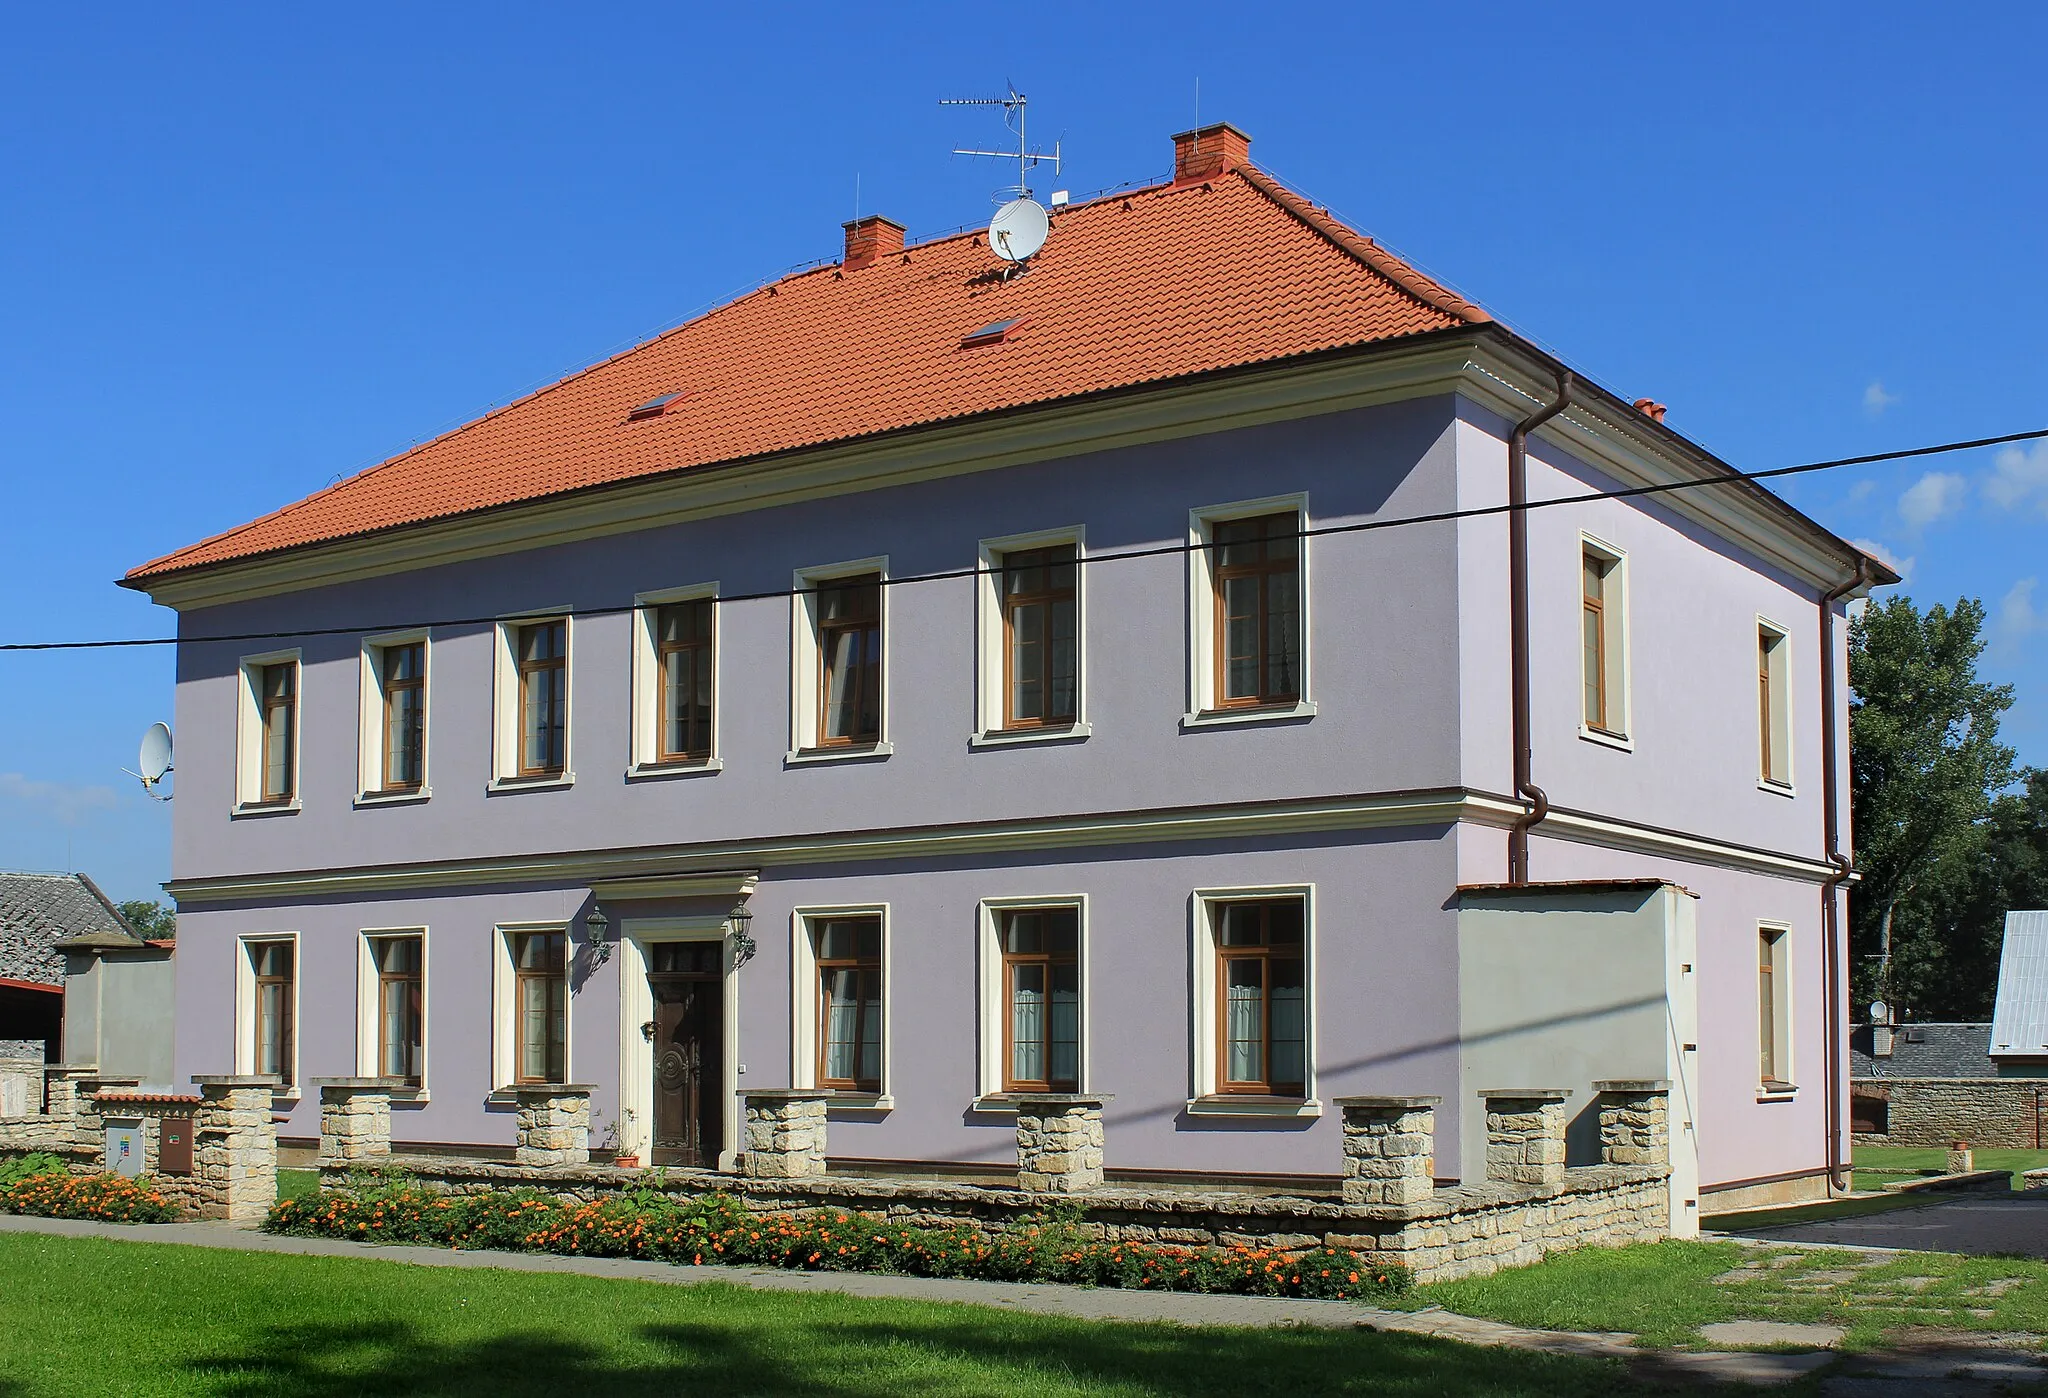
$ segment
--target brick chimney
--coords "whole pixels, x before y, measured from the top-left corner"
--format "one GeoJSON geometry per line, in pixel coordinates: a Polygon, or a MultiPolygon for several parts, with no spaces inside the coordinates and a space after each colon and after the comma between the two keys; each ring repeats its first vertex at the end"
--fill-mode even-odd
{"type": "Polygon", "coordinates": [[[843,224],[846,239],[842,270],[851,271],[867,267],[887,256],[902,252],[905,246],[905,227],[881,215],[870,215],[843,224]]]}
{"type": "Polygon", "coordinates": [[[1250,136],[1227,122],[1218,122],[1174,135],[1175,158],[1174,181],[1176,185],[1199,182],[1249,163],[1250,136]]]}

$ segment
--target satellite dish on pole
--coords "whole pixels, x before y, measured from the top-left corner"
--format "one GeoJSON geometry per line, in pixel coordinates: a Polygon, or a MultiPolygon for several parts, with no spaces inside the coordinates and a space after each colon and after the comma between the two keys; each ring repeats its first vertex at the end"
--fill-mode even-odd
{"type": "Polygon", "coordinates": [[[1871,1022],[1875,1024],[1885,1024],[1890,1022],[1890,1009],[1886,1002],[1878,999],[1871,1004],[1869,1010],[1871,1022]]]}
{"type": "Polygon", "coordinates": [[[166,724],[157,721],[145,731],[140,744],[138,756],[139,771],[131,773],[140,779],[146,792],[157,800],[169,800],[169,796],[159,796],[155,789],[164,776],[173,770],[173,744],[171,731],[166,724]]]}
{"type": "Polygon", "coordinates": [[[1049,233],[1050,223],[1047,211],[1032,199],[1025,197],[1012,200],[999,209],[989,226],[988,235],[990,248],[998,255],[1015,264],[1022,264],[1043,247],[1049,233]]]}

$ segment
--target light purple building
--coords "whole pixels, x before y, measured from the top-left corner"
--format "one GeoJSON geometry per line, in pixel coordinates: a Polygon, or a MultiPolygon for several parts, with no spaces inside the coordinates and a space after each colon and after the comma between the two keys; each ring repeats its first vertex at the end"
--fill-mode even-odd
{"type": "Polygon", "coordinates": [[[1178,136],[1172,182],[1057,210],[1043,251],[1016,268],[971,236],[911,246],[887,219],[849,224],[843,262],[792,276],[269,517],[137,569],[127,582],[178,610],[178,1072],[279,1071],[286,1137],[318,1134],[317,1077],[399,1076],[392,1131],[405,1148],[509,1152],[516,1082],[590,1082],[603,1143],[647,1161],[733,1166],[739,1092],[830,1086],[833,1157],[970,1171],[1008,1165],[1016,1092],[1103,1092],[1112,1176],[1335,1178],[1343,1094],[1439,1093],[1438,1177],[1481,1175],[1480,1089],[1570,1087],[1571,1150],[1592,1157],[1593,1080],[1671,1081],[1677,1226],[1732,1204],[1821,1194],[1845,1141],[1841,881],[1847,865],[1844,603],[1892,575],[1662,423],[1662,409],[1606,392],[1263,174],[1228,125],[1178,136]],[[1541,505],[1653,484],[1678,490],[1541,505]]]}

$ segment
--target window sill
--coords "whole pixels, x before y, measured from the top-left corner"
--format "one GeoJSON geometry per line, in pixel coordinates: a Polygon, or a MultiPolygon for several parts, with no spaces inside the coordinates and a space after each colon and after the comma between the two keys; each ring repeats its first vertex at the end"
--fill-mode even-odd
{"type": "Polygon", "coordinates": [[[1186,1104],[1186,1112],[1192,1116],[1272,1118],[1319,1118],[1323,1113],[1323,1104],[1317,1098],[1299,1099],[1252,1096],[1211,1095],[1189,1099],[1186,1104]]]}
{"type": "Polygon", "coordinates": [[[1759,1103],[1788,1101],[1793,1100],[1798,1090],[1795,1084],[1783,1083],[1772,1083],[1761,1086],[1757,1091],[1756,1099],[1759,1103]]]}
{"type": "Polygon", "coordinates": [[[834,1090],[833,1095],[825,1100],[828,1113],[844,1111],[878,1114],[892,1111],[896,1104],[893,1095],[886,1093],[879,1094],[846,1092],[834,1090]]]}
{"type": "Polygon", "coordinates": [[[1045,744],[1074,743],[1084,741],[1092,735],[1092,726],[1084,722],[1076,722],[1070,725],[1027,728],[986,730],[972,736],[968,744],[971,748],[1045,744]]]}
{"type": "Polygon", "coordinates": [[[290,815],[298,813],[302,810],[302,802],[295,797],[288,801],[242,803],[231,808],[230,819],[248,819],[290,815]]]}
{"type": "Polygon", "coordinates": [[[430,800],[431,787],[423,786],[415,789],[390,791],[359,791],[354,800],[355,807],[360,808],[375,806],[419,804],[430,800]]]}
{"type": "Polygon", "coordinates": [[[1634,752],[1633,739],[1627,736],[1589,727],[1583,724],[1579,728],[1579,737],[1583,740],[1625,752],[1634,752]]]}
{"type": "Polygon", "coordinates": [[[683,778],[716,774],[723,770],[723,759],[712,757],[706,759],[652,763],[637,763],[629,767],[624,775],[627,782],[683,778]]]}
{"type": "Polygon", "coordinates": [[[1209,710],[1184,714],[1180,724],[1183,730],[1202,728],[1305,720],[1314,717],[1318,711],[1315,702],[1303,700],[1289,704],[1267,705],[1234,709],[1209,710]]]}
{"type": "Polygon", "coordinates": [[[996,1114],[1016,1114],[1023,1099],[1039,1094],[1016,1092],[1001,1092],[979,1096],[970,1104],[970,1110],[977,1113],[996,1114]]]}
{"type": "Polygon", "coordinates": [[[893,744],[884,740],[868,744],[803,749],[786,752],[784,760],[785,766],[824,763],[871,761],[884,760],[893,754],[893,744]]]}
{"type": "Polygon", "coordinates": [[[1782,797],[1791,799],[1796,797],[1796,790],[1791,783],[1762,777],[1757,784],[1759,790],[1782,797]]]}
{"type": "Polygon", "coordinates": [[[493,778],[487,785],[487,795],[494,795],[536,790],[564,789],[573,786],[575,779],[573,772],[565,771],[559,774],[523,777],[511,776],[493,778]]]}

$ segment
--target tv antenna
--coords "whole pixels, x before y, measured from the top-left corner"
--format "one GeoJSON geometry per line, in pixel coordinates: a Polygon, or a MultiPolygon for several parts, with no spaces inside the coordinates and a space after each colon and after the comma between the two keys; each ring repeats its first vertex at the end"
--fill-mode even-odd
{"type": "Polygon", "coordinates": [[[138,758],[139,772],[122,769],[124,773],[138,778],[149,796],[160,801],[170,801],[171,796],[159,794],[156,788],[163,778],[174,769],[172,764],[173,746],[171,730],[162,722],[153,723],[145,732],[140,743],[138,758]]]}
{"type": "Polygon", "coordinates": [[[955,149],[953,154],[1017,162],[1018,180],[1014,185],[1004,186],[998,193],[998,203],[1032,198],[1029,178],[1031,169],[1040,164],[1050,164],[1057,178],[1061,161],[1059,142],[1055,142],[1054,152],[1049,156],[1030,148],[1026,132],[1026,113],[1028,98],[1011,86],[1004,97],[941,99],[939,105],[982,106],[999,106],[1003,108],[1005,126],[1016,138],[1017,148],[1013,151],[1001,150],[955,149]]]}

